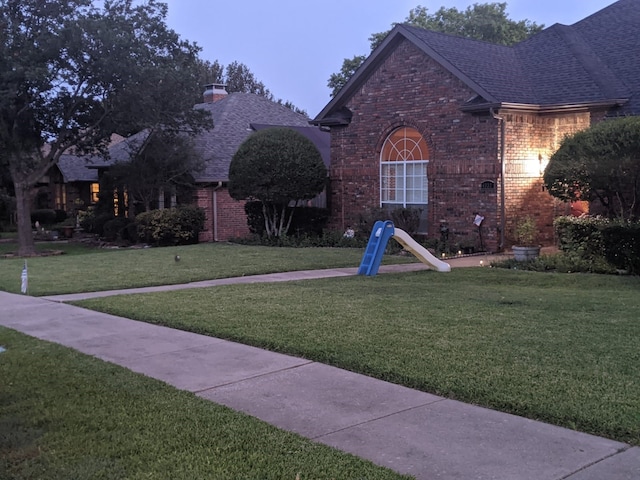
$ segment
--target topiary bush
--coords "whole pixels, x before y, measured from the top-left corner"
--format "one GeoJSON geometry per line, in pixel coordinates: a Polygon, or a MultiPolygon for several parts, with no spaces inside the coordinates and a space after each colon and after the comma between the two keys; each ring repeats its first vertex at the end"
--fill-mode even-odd
{"type": "Polygon", "coordinates": [[[201,208],[190,206],[184,206],[171,209],[155,210],[141,213],[136,218],[137,230],[137,234],[140,239],[146,242],[160,246],[181,245],[197,243],[199,234],[204,228],[205,214],[201,208]]]}

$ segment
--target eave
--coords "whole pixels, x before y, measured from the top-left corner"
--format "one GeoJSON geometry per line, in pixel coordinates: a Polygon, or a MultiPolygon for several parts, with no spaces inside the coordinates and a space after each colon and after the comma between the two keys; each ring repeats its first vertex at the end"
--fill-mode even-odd
{"type": "Polygon", "coordinates": [[[620,107],[628,103],[629,99],[610,99],[608,100],[562,104],[550,104],[546,105],[538,104],[530,104],[507,102],[491,102],[462,106],[461,111],[468,113],[482,113],[489,112],[491,109],[496,110],[512,110],[524,112],[529,112],[541,114],[549,114],[569,112],[579,112],[620,107]]]}

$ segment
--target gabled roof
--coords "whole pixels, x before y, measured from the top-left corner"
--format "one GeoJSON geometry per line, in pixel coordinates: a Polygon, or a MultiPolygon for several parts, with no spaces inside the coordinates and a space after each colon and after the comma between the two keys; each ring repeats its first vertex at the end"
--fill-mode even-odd
{"type": "Polygon", "coordinates": [[[224,98],[211,103],[200,104],[195,107],[210,110],[214,124],[214,128],[195,137],[194,146],[197,153],[201,155],[206,165],[204,170],[196,178],[196,182],[212,182],[227,181],[230,162],[241,143],[254,131],[251,124],[266,124],[272,126],[309,127],[308,119],[304,115],[297,113],[286,107],[259,95],[246,93],[231,93],[224,98]]]}
{"type": "Polygon", "coordinates": [[[556,24],[523,42],[510,47],[444,34],[406,25],[397,25],[331,101],[311,123],[322,125],[349,124],[349,119],[343,108],[349,99],[402,41],[409,41],[469,87],[476,95],[462,108],[471,111],[506,106],[544,110],[595,106],[600,105],[605,107],[624,106],[619,113],[640,114],[640,36],[637,29],[640,24],[640,2],[636,0],[621,0],[572,26],[556,24]]]}
{"type": "Polygon", "coordinates": [[[147,138],[149,134],[149,130],[144,130],[113,144],[108,147],[108,157],[100,155],[85,155],[65,154],[61,155],[57,165],[63,177],[64,183],[77,182],[98,182],[98,169],[105,168],[118,162],[125,162],[130,160],[131,154],[134,150],[140,147],[147,138]]]}

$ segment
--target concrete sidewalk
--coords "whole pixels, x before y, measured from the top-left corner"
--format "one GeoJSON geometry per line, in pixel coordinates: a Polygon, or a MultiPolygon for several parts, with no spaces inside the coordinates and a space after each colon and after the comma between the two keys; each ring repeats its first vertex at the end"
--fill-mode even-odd
{"type": "MultiPolygon", "coordinates": [[[[0,292],[0,324],[38,338],[58,343],[157,379],[210,400],[250,414],[274,425],[420,479],[591,480],[636,480],[640,478],[640,448],[443,398],[302,359],[218,339],[117,317],[43,299],[0,292]]],[[[337,269],[330,276],[353,274],[350,269],[337,269]]],[[[280,281],[292,280],[290,276],[285,275],[280,281]]],[[[309,279],[310,272],[301,276],[309,279]]]]}
{"type": "MultiPolygon", "coordinates": [[[[118,295],[157,292],[198,288],[205,288],[223,285],[237,284],[268,283],[340,277],[357,275],[358,267],[336,268],[318,270],[308,270],[244,276],[192,282],[185,284],[168,285],[125,289],[46,296],[41,298],[53,301],[62,302],[70,302],[80,300],[118,295]]],[[[492,261],[508,258],[508,255],[492,254],[478,255],[464,256],[447,259],[452,268],[488,266],[492,261]]],[[[430,268],[422,263],[409,263],[407,264],[382,265],[379,270],[379,274],[390,273],[396,273],[426,270],[430,268]]]]}

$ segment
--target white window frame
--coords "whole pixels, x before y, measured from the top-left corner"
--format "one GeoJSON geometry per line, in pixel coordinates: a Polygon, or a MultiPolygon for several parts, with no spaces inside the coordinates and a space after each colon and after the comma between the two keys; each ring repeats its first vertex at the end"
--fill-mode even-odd
{"type": "MultiPolygon", "coordinates": [[[[395,205],[404,207],[428,204],[428,172],[427,168],[429,161],[418,142],[406,135],[407,127],[401,127],[405,132],[404,136],[391,145],[391,149],[396,159],[385,159],[384,156],[387,146],[398,129],[391,132],[384,143],[380,155],[380,205],[395,205]],[[417,202],[414,194],[408,201],[408,181],[411,177],[421,180],[422,185],[417,188],[412,184],[409,189],[419,197],[417,202]],[[408,170],[416,166],[422,166],[423,175],[408,174],[408,170]],[[394,182],[396,187],[390,186],[394,182]],[[395,173],[389,174],[394,169],[395,173]]],[[[420,136],[421,142],[425,140],[420,136]]]]}

